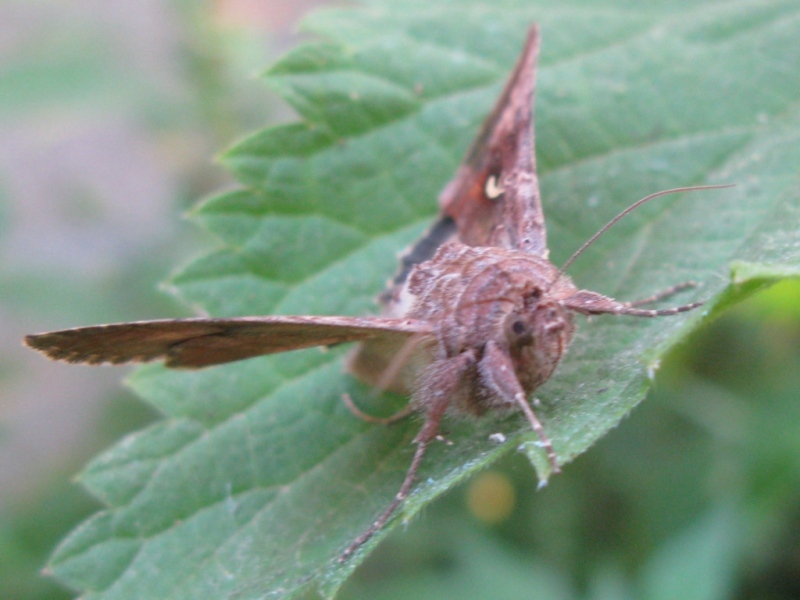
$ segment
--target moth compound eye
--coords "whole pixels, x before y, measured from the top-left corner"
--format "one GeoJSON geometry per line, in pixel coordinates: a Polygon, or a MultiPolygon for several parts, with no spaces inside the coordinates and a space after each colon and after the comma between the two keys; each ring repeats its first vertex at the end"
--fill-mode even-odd
{"type": "Polygon", "coordinates": [[[506,325],[506,338],[510,346],[522,346],[529,345],[533,340],[532,330],[527,322],[516,315],[510,315],[506,325]]]}
{"type": "Polygon", "coordinates": [[[485,182],[484,191],[487,198],[491,200],[494,200],[500,197],[504,192],[503,186],[499,182],[500,176],[496,175],[490,175],[485,182]]]}

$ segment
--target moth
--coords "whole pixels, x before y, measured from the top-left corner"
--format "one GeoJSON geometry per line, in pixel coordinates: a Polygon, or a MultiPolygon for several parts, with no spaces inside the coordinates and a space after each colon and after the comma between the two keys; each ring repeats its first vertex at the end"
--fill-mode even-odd
{"type": "MultiPolygon", "coordinates": [[[[637,303],[627,303],[576,286],[563,270],[600,234],[635,207],[656,196],[694,188],[662,191],[636,202],[597,233],[560,269],[550,262],[534,154],[533,103],[539,43],[538,27],[530,28],[523,51],[501,95],[456,174],[440,195],[441,214],[435,224],[402,260],[400,270],[382,297],[383,317],[310,316],[280,316],[159,320],[92,326],[26,336],[24,343],[54,359],[75,363],[115,364],[163,359],[169,368],[199,368],[285,351],[350,342],[362,342],[348,364],[355,375],[374,386],[410,392],[409,408],[396,418],[415,411],[423,414],[423,425],[414,440],[416,449],[402,485],[392,502],[340,556],[343,562],[383,527],[410,492],[427,447],[437,438],[443,417],[449,412],[477,415],[500,409],[520,410],[538,437],[553,472],[559,472],[559,461],[549,437],[528,400],[534,390],[550,378],[570,344],[574,332],[573,313],[653,317],[679,314],[699,306],[699,302],[662,310],[642,309],[638,305],[659,300],[690,285],[679,285],[637,303]]],[[[344,398],[355,414],[369,420],[390,422],[362,415],[349,398],[344,398]]]]}

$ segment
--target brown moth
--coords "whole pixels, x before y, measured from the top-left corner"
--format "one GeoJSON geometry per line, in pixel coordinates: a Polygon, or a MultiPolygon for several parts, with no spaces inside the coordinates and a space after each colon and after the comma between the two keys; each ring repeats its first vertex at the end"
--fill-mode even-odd
{"type": "MultiPolygon", "coordinates": [[[[383,297],[384,317],[288,316],[162,320],[94,326],[26,336],[24,343],[52,358],[74,363],[115,364],[163,359],[167,367],[198,368],[307,347],[362,341],[349,366],[358,377],[379,388],[410,391],[410,407],[396,418],[417,410],[423,414],[424,422],[415,439],[416,451],[402,485],[391,504],[340,556],[343,562],[383,526],[408,495],[428,445],[437,437],[441,420],[447,411],[479,415],[494,409],[520,410],[538,436],[553,472],[559,472],[558,457],[545,430],[528,401],[530,394],[551,376],[568,347],[574,332],[573,313],[626,315],[646,317],[673,315],[700,306],[700,302],[663,310],[645,310],[634,306],[660,299],[692,284],[677,286],[636,303],[624,303],[591,291],[578,289],[563,271],[577,255],[613,223],[648,199],[693,187],[656,193],[630,206],[593,237],[560,270],[549,261],[546,234],[535,163],[532,108],[539,43],[538,28],[531,27],[521,57],[461,167],[440,196],[442,214],[434,226],[402,260],[400,271],[383,297]]],[[[365,416],[345,397],[354,413],[370,421],[391,422],[365,416]]]]}

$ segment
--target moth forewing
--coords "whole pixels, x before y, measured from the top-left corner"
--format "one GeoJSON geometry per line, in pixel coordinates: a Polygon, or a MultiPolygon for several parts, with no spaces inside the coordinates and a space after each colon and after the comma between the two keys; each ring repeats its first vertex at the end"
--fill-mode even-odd
{"type": "Polygon", "coordinates": [[[540,40],[537,26],[532,26],[529,31],[523,50],[494,108],[486,120],[452,181],[444,188],[439,199],[443,214],[454,219],[458,228],[458,240],[466,245],[507,247],[546,257],[548,253],[545,222],[542,208],[535,162],[533,116],[533,107],[540,40]]]}
{"type": "Polygon", "coordinates": [[[393,319],[361,317],[292,316],[175,319],[122,323],[77,328],[25,336],[25,344],[53,359],[86,364],[119,364],[164,359],[167,366],[175,368],[200,368],[264,355],[317,346],[359,341],[379,336],[389,342],[402,344],[407,337],[430,332],[429,324],[408,319],[393,319]]]}

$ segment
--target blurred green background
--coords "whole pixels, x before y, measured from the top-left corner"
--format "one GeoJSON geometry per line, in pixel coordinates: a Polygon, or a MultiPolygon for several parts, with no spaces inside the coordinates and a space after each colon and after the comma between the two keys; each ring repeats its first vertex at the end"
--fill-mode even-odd
{"type": "MultiPolygon", "coordinates": [[[[73,594],[39,574],[56,542],[99,506],[69,479],[88,459],[123,435],[157,417],[120,386],[123,369],[84,369],[49,363],[19,346],[24,333],[82,324],[191,314],[157,289],[169,272],[215,242],[180,217],[199,198],[231,183],[211,159],[240,135],[292,115],[253,77],[299,37],[292,34],[297,20],[321,0],[287,3],[276,0],[21,1],[0,3],[0,505],[0,599],[69,598],[73,594]]],[[[512,456],[449,494],[406,529],[396,531],[361,568],[342,594],[347,598],[716,598],[800,599],[800,289],[800,283],[785,283],[759,294],[692,338],[660,370],[653,394],[622,425],[537,494],[535,476],[524,456],[512,456]]]]}

